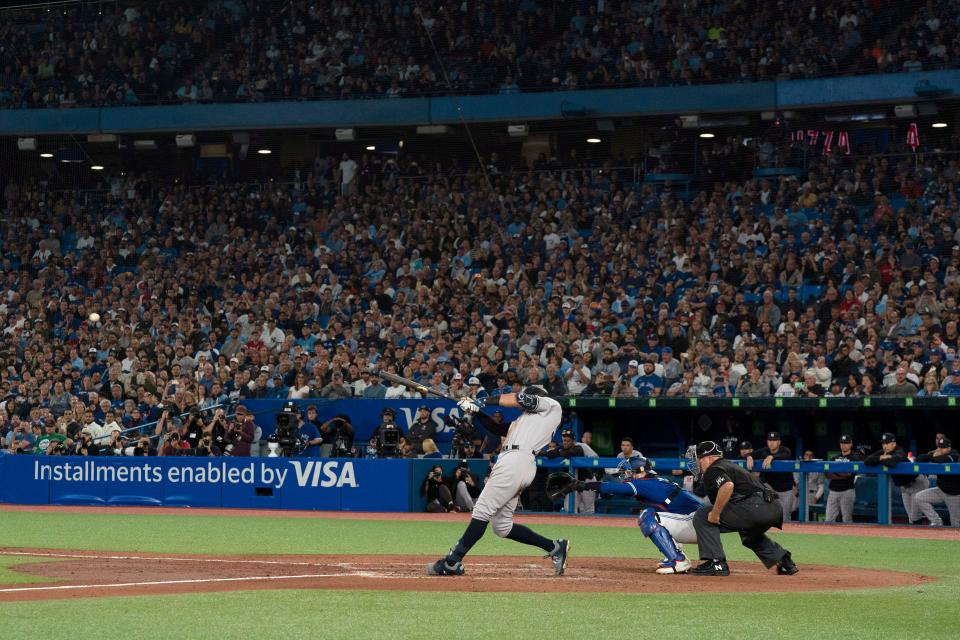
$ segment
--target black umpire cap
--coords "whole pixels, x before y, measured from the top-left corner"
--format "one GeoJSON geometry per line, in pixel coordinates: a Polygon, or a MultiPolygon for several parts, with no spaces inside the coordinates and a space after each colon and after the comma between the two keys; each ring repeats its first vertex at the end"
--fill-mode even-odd
{"type": "Polygon", "coordinates": [[[718,445],[718,444],[712,441],[705,441],[698,444],[696,448],[696,454],[698,459],[713,456],[723,457],[722,449],[718,445]]]}

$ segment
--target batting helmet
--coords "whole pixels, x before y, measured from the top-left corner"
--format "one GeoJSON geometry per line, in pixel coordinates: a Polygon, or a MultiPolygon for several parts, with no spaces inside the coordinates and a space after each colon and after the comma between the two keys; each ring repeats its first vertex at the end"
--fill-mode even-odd
{"type": "Polygon", "coordinates": [[[529,385],[524,388],[522,392],[526,395],[533,395],[538,396],[547,397],[548,395],[547,391],[542,386],[538,385],[529,385]]]}

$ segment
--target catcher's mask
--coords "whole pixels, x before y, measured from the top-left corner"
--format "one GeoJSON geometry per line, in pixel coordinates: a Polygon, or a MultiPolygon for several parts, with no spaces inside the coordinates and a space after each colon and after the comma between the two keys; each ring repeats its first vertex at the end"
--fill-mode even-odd
{"type": "Polygon", "coordinates": [[[618,464],[617,471],[617,477],[624,482],[632,479],[642,473],[649,475],[656,475],[654,471],[647,469],[648,461],[644,458],[634,456],[623,460],[618,464]]]}

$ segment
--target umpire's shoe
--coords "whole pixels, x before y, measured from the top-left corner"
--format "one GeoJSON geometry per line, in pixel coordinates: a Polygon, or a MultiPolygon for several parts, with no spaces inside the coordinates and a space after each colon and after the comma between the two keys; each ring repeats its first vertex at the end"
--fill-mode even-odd
{"type": "Polygon", "coordinates": [[[792,560],[791,554],[788,552],[783,556],[778,564],[777,573],[780,575],[793,575],[799,572],[799,568],[797,566],[792,560]]]}
{"type": "Polygon", "coordinates": [[[461,561],[450,565],[444,557],[434,563],[427,565],[427,574],[435,576],[447,576],[464,575],[465,572],[461,561]]]}
{"type": "Polygon", "coordinates": [[[725,560],[719,559],[705,561],[698,566],[690,570],[690,575],[707,576],[730,576],[729,568],[725,560]]]}
{"type": "Polygon", "coordinates": [[[571,546],[569,541],[564,539],[555,540],[555,548],[553,552],[546,557],[551,559],[554,565],[555,575],[562,576],[564,573],[567,561],[568,554],[571,546]]]}

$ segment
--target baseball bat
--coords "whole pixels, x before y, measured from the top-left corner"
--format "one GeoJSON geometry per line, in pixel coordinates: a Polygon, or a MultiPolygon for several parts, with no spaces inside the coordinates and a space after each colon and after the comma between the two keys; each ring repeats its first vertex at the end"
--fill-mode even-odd
{"type": "Polygon", "coordinates": [[[418,392],[427,394],[444,399],[450,400],[454,402],[458,402],[458,399],[437,389],[423,385],[407,378],[384,371],[379,371],[378,376],[383,379],[393,383],[399,384],[418,392]]]}

